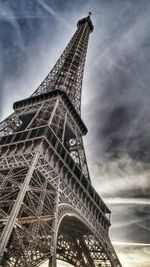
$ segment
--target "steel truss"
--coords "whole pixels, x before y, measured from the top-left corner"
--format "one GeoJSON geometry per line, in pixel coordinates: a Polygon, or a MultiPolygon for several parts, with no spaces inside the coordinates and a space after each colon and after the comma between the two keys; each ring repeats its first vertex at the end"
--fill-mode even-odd
{"type": "Polygon", "coordinates": [[[56,259],[60,259],[79,267],[92,267],[105,266],[120,267],[121,265],[109,239],[108,231],[110,224],[110,211],[91,184],[82,138],[88,131],[80,116],[82,78],[89,36],[94,27],[89,16],[78,22],[78,29],[54,67],[43,82],[31,97],[14,103],[14,113],[1,123],[0,128],[0,258],[0,262],[3,267],[34,267],[49,259],[49,267],[56,267],[56,259]]]}

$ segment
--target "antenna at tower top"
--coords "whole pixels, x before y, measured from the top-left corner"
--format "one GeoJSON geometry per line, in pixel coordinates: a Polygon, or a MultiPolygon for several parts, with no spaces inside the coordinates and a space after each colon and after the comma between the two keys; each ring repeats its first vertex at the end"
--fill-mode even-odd
{"type": "Polygon", "coordinates": [[[89,16],[89,18],[92,14],[92,12],[88,12],[89,16]]]}

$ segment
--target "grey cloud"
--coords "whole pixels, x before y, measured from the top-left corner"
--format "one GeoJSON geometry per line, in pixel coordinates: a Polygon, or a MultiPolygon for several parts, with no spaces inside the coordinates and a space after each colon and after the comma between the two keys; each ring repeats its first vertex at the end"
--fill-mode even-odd
{"type": "Polygon", "coordinates": [[[112,223],[111,232],[110,230],[112,240],[116,240],[121,241],[123,240],[127,242],[144,243],[149,243],[149,235],[150,231],[149,222],[150,218],[149,211],[150,213],[150,208],[148,205],[140,204],[141,205],[135,204],[120,204],[112,205],[110,204],[109,206],[112,212],[112,223]]]}
{"type": "Polygon", "coordinates": [[[148,246],[145,244],[140,243],[138,244],[131,244],[125,243],[115,244],[115,248],[123,265],[123,266],[128,267],[149,267],[150,246],[150,245],[148,246]]]}
{"type": "MultiPolygon", "coordinates": [[[[93,65],[93,70],[87,79],[86,83],[88,95],[83,110],[83,114],[89,126],[89,131],[88,136],[85,140],[88,153],[88,159],[90,163],[90,171],[93,183],[100,195],[106,198],[111,197],[117,202],[116,197],[121,197],[121,203],[108,204],[112,212],[112,225],[111,236],[120,240],[138,241],[142,240],[146,242],[149,235],[148,217],[149,205],[140,204],[132,203],[131,199],[140,198],[149,198],[150,174],[149,162],[150,158],[150,143],[149,134],[150,130],[149,115],[150,94],[149,67],[150,42],[149,33],[149,13],[150,5],[139,2],[136,6],[136,11],[131,12],[131,7],[134,2],[128,1],[129,5],[124,8],[119,10],[114,8],[116,16],[115,22],[111,24],[115,15],[109,10],[110,17],[106,11],[102,23],[103,30],[99,30],[98,37],[93,35],[90,39],[95,38],[92,48],[96,47],[89,57],[93,65]],[[123,203],[124,198],[130,198],[131,203],[123,203]],[[91,107],[86,114],[87,106],[91,107]],[[117,18],[117,10],[119,14],[117,18]]],[[[100,26],[97,21],[95,28],[100,26]]],[[[88,69],[90,73],[91,64],[88,69]]]]}
{"type": "Polygon", "coordinates": [[[41,5],[41,7],[47,11],[50,15],[54,16],[55,19],[59,21],[59,22],[64,24],[70,27],[72,27],[70,23],[61,15],[57,13],[54,9],[52,9],[50,5],[46,4],[44,1],[38,0],[39,5],[41,5]]]}
{"type": "MultiPolygon", "coordinates": [[[[94,80],[95,82],[92,87],[95,97],[91,99],[91,107],[93,103],[93,113],[95,113],[96,119],[94,125],[97,133],[97,137],[103,145],[99,148],[104,150],[101,152],[103,152],[111,157],[118,157],[126,150],[133,159],[135,157],[145,161],[148,156],[149,150],[149,141],[146,135],[149,128],[149,117],[148,110],[150,93],[148,89],[150,84],[149,79],[149,71],[147,63],[147,59],[150,48],[148,45],[149,41],[149,16],[145,9],[140,13],[136,13],[136,17],[130,18],[129,22],[122,26],[122,33],[120,30],[119,20],[113,34],[111,34],[109,40],[105,41],[105,48],[101,50],[101,45],[97,44],[96,53],[99,53],[99,57],[92,57],[95,58],[93,72],[94,80]]],[[[89,114],[92,118],[93,120],[93,114],[89,114]]],[[[120,24],[123,24],[121,20],[120,24]]]]}
{"type": "Polygon", "coordinates": [[[149,164],[145,164],[138,161],[132,160],[128,155],[124,155],[126,156],[116,160],[110,161],[109,162],[107,157],[105,158],[99,157],[96,162],[89,165],[93,183],[100,195],[104,197],[121,197],[128,198],[126,197],[133,198],[148,198],[149,196],[150,175],[149,168],[149,164]]]}

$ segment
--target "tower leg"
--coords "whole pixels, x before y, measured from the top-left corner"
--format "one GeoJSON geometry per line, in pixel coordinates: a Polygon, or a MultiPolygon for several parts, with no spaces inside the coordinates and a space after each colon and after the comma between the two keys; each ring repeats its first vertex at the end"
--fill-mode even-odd
{"type": "Polygon", "coordinates": [[[3,256],[4,256],[7,249],[7,244],[11,235],[12,231],[12,230],[15,226],[17,217],[24,197],[29,184],[36,164],[39,156],[39,153],[37,153],[34,157],[32,161],[31,167],[29,169],[24,180],[17,198],[5,226],[0,239],[0,264],[4,261],[3,256]]]}
{"type": "Polygon", "coordinates": [[[58,206],[59,202],[60,186],[60,177],[58,181],[58,185],[57,192],[55,198],[55,209],[54,214],[55,218],[53,222],[53,227],[52,227],[54,232],[53,237],[53,254],[51,258],[49,260],[49,267],[57,267],[57,232],[58,216],[58,206]]]}
{"type": "Polygon", "coordinates": [[[53,256],[50,260],[49,258],[49,263],[48,267],[57,267],[57,261],[55,256],[53,256]]]}
{"type": "Polygon", "coordinates": [[[54,232],[53,243],[53,254],[51,258],[50,257],[48,267],[57,267],[56,251],[57,247],[57,242],[56,231],[54,232]]]}

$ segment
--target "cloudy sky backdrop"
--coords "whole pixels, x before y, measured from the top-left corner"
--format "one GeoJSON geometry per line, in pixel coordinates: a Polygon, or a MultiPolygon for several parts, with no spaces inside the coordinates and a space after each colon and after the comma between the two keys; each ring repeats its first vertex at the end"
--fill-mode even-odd
{"type": "MultiPolygon", "coordinates": [[[[150,1],[144,0],[15,0],[0,0],[0,7],[0,119],[3,119],[12,112],[12,106],[13,102],[31,95],[53,66],[75,31],[77,21],[87,15],[90,10],[93,14],[92,18],[95,28],[90,37],[83,86],[82,109],[82,117],[90,131],[84,140],[93,184],[109,206],[112,212],[112,223],[110,235],[120,259],[124,267],[150,267],[150,199],[149,195],[150,177],[150,113],[149,109],[150,103],[150,8],[150,1]]],[[[61,263],[59,266],[68,266],[61,263]]]]}

